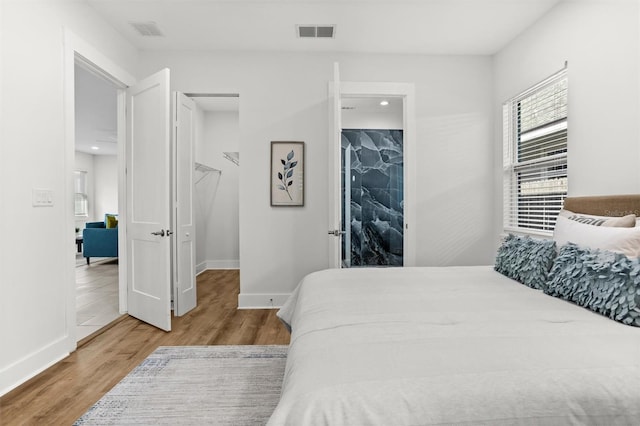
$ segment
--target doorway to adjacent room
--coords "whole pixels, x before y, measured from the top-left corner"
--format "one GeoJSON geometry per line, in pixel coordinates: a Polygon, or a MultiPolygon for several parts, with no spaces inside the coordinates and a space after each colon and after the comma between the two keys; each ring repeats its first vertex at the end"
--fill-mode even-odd
{"type": "Polygon", "coordinates": [[[342,267],[377,266],[403,266],[404,208],[404,159],[402,98],[393,97],[343,97],[341,104],[342,111],[341,152],[341,180],[342,198],[341,203],[343,231],[342,246],[342,267]]]}
{"type": "Polygon", "coordinates": [[[118,87],[81,61],[76,61],[74,68],[74,114],[75,118],[74,207],[76,258],[75,278],[76,342],[81,340],[100,329],[119,317],[119,280],[117,220],[106,221],[107,214],[118,218],[118,164],[117,105],[118,87]]]}

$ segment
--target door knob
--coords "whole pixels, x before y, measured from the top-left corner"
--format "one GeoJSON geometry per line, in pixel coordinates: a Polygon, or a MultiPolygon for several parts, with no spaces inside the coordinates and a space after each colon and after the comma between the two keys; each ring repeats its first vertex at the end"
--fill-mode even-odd
{"type": "Polygon", "coordinates": [[[340,230],[336,230],[338,229],[334,230],[329,230],[328,233],[329,235],[340,236],[345,234],[345,232],[340,230]]]}
{"type": "Polygon", "coordinates": [[[162,237],[165,235],[165,231],[161,229],[160,231],[153,232],[150,234],[162,237]]]}
{"type": "Polygon", "coordinates": [[[167,236],[169,236],[173,234],[173,231],[167,230],[166,233],[167,236]]]}

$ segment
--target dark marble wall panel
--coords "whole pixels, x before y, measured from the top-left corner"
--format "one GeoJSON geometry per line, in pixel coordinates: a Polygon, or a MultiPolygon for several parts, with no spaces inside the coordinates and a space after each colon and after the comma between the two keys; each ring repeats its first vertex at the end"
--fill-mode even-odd
{"type": "MultiPolygon", "coordinates": [[[[343,212],[345,200],[345,178],[350,179],[351,188],[349,201],[351,220],[345,231],[350,233],[352,246],[348,249],[351,255],[350,266],[403,266],[403,134],[402,130],[342,129],[342,160],[344,165],[347,149],[350,154],[351,162],[342,170],[343,212]]],[[[346,239],[343,239],[343,253],[347,253],[344,245],[346,239]]]]}

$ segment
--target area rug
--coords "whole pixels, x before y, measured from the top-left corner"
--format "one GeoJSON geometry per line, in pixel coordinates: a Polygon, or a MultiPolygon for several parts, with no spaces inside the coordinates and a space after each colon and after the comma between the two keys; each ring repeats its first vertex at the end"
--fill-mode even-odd
{"type": "Polygon", "coordinates": [[[271,346],[184,346],[160,347],[149,356],[82,416],[76,421],[75,425],[153,425],[157,424],[200,425],[264,425],[275,408],[279,399],[288,346],[275,345],[271,346]]]}

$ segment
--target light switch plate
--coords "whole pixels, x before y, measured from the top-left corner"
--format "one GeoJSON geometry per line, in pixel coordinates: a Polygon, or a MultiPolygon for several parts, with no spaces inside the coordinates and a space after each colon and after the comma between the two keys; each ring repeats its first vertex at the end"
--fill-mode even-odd
{"type": "Polygon", "coordinates": [[[33,207],[53,207],[53,190],[49,189],[40,189],[32,188],[32,203],[33,207]]]}

